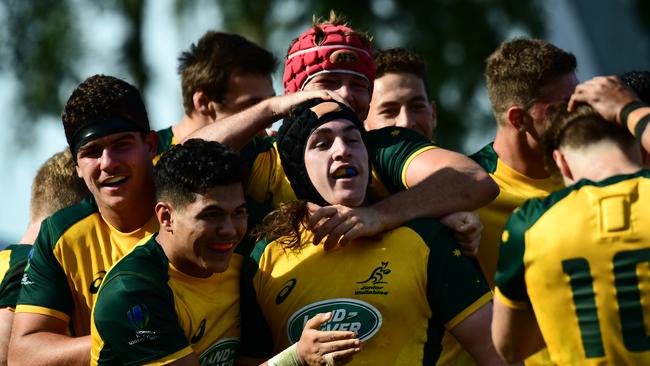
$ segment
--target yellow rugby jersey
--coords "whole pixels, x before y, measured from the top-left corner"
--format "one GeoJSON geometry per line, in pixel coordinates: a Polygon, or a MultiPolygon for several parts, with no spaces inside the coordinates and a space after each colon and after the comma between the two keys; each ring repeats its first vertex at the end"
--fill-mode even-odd
{"type": "Polygon", "coordinates": [[[500,193],[494,201],[478,210],[484,228],[481,234],[478,257],[480,265],[491,288],[494,288],[494,278],[498,257],[498,244],[501,239],[503,228],[511,213],[525,201],[531,198],[542,198],[553,192],[564,188],[562,181],[554,178],[538,179],[532,179],[516,171],[500,160],[493,147],[493,143],[490,143],[470,157],[489,173],[500,189],[500,193]]]}
{"type": "MultiPolygon", "coordinates": [[[[372,179],[370,188],[374,195],[382,197],[408,188],[405,179],[405,173],[410,162],[419,154],[435,147],[431,142],[418,133],[408,129],[397,127],[388,127],[367,132],[366,143],[372,166],[372,179]]],[[[241,150],[242,156],[249,162],[251,175],[245,192],[254,200],[277,207],[282,203],[297,199],[284,173],[275,141],[272,137],[256,137],[241,150]]]]}
{"type": "Polygon", "coordinates": [[[434,364],[440,352],[440,341],[445,328],[451,329],[476,310],[491,300],[491,293],[475,260],[463,256],[448,229],[432,219],[422,219],[383,234],[379,239],[360,239],[343,247],[328,251],[311,244],[312,233],[303,233],[305,246],[300,253],[283,250],[277,242],[259,243],[244,265],[242,278],[242,341],[240,352],[244,358],[265,359],[282,350],[299,339],[305,322],[317,313],[332,311],[332,319],[323,325],[324,330],[355,330],[364,343],[362,352],[354,356],[354,365],[397,365],[434,364]]]}
{"type": "Polygon", "coordinates": [[[496,278],[497,295],[508,307],[517,308],[532,306],[553,362],[564,365],[645,365],[650,364],[650,292],[650,209],[650,171],[643,170],[635,174],[615,176],[599,182],[583,180],[544,199],[534,199],[527,202],[513,214],[506,226],[500,248],[499,266],[496,278]]]}
{"type": "Polygon", "coordinates": [[[22,288],[18,299],[16,311],[52,316],[71,323],[70,328],[73,336],[82,336],[90,334],[90,324],[91,310],[96,298],[96,294],[107,270],[140,240],[158,230],[158,222],[154,216],[141,228],[129,233],[122,233],[103,220],[91,195],[80,203],[61,210],[43,221],[22,280],[22,288]]]}
{"type": "Polygon", "coordinates": [[[202,366],[233,365],[239,340],[239,279],[243,256],[233,253],[227,272],[213,274],[207,278],[192,277],[177,270],[169,261],[154,236],[146,239],[112,268],[107,274],[100,290],[93,313],[91,364],[163,364],[172,362],[195,352],[202,366]]]}
{"type": "Polygon", "coordinates": [[[156,155],[152,160],[154,166],[158,161],[163,153],[173,145],[177,144],[178,142],[173,134],[172,125],[170,127],[156,131],[156,133],[158,136],[158,144],[157,148],[156,155]]]}
{"type": "Polygon", "coordinates": [[[32,246],[28,244],[13,244],[0,251],[0,308],[6,308],[15,309],[17,299],[20,289],[20,283],[32,246]]]}

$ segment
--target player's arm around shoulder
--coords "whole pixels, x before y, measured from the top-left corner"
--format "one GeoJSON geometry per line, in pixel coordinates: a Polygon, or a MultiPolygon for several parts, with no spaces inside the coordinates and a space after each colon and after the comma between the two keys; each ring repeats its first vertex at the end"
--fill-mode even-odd
{"type": "Polygon", "coordinates": [[[525,269],[523,261],[525,249],[525,233],[531,223],[538,200],[529,200],[521,207],[514,211],[504,228],[502,239],[499,249],[499,257],[497,271],[495,278],[495,294],[492,327],[492,337],[497,351],[502,358],[510,363],[519,362],[545,346],[527,294],[525,280],[525,269]]]}

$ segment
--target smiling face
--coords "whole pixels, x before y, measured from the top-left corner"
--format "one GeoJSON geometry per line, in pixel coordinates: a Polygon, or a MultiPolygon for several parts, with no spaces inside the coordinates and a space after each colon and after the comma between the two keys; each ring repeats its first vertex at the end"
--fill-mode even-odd
{"type": "Polygon", "coordinates": [[[245,234],[247,225],[247,212],[242,185],[239,182],[223,186],[217,186],[210,189],[204,194],[195,194],[195,201],[177,208],[165,203],[158,203],[156,209],[157,214],[161,205],[167,205],[170,221],[161,220],[161,230],[165,230],[171,233],[172,241],[168,247],[171,252],[169,256],[173,264],[181,271],[189,275],[197,277],[207,277],[214,273],[225,271],[228,267],[230,259],[235,248],[245,234]]]}
{"type": "Polygon", "coordinates": [[[329,204],[339,204],[351,207],[357,207],[363,204],[369,179],[368,154],[359,131],[353,123],[347,120],[339,119],[322,124],[308,137],[304,155],[305,166],[309,177],[314,187],[329,204]]]}
{"type": "Polygon", "coordinates": [[[121,132],[98,138],[83,145],[77,153],[77,174],[83,179],[101,211],[120,212],[131,210],[140,205],[153,189],[152,166],[151,160],[155,154],[155,133],[151,132],[144,139],[139,132],[121,132]]]}

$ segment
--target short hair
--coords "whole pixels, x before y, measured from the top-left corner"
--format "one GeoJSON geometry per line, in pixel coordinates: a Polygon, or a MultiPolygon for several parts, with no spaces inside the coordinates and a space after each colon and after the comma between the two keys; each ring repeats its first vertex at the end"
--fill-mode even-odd
{"type": "Polygon", "coordinates": [[[157,201],[169,202],[173,205],[184,206],[195,201],[195,194],[204,194],[212,188],[237,183],[244,185],[247,179],[247,169],[243,158],[236,152],[227,146],[220,143],[198,139],[190,139],[181,144],[174,145],[163,154],[154,169],[154,177],[157,201]]]}
{"type": "Polygon", "coordinates": [[[78,177],[73,159],[68,148],[63,151],[56,153],[44,162],[38,170],[33,181],[32,185],[30,207],[30,220],[33,221],[47,217],[59,210],[77,203],[83,199],[89,192],[83,180],[78,177]]]}
{"type": "Polygon", "coordinates": [[[486,72],[485,72],[488,94],[495,112],[503,112],[513,104],[516,104],[527,109],[542,96],[541,91],[549,81],[575,71],[577,65],[575,56],[543,40],[535,39],[516,38],[510,41],[504,42],[487,58],[486,72]]]}
{"type": "Polygon", "coordinates": [[[623,74],[620,77],[623,83],[634,91],[640,99],[642,101],[647,104],[650,104],[650,71],[631,71],[623,74]]]}
{"type": "Polygon", "coordinates": [[[182,94],[185,113],[189,114],[194,111],[193,98],[194,93],[199,90],[203,91],[210,100],[223,104],[228,85],[228,77],[235,71],[256,75],[269,76],[276,70],[278,62],[271,52],[248,40],[240,35],[213,31],[208,31],[194,44],[187,51],[180,53],[178,71],[181,77],[182,94]]]}
{"type": "MultiPolygon", "coordinates": [[[[123,80],[108,75],[95,75],[86,79],[73,91],[64,108],[62,116],[62,120],[66,138],[69,146],[73,147],[73,138],[75,133],[86,126],[101,120],[105,120],[110,123],[110,117],[120,117],[126,119],[144,133],[150,132],[148,115],[141,95],[136,87],[123,80]]],[[[73,159],[77,158],[73,154],[73,159]]]]}
{"type": "Polygon", "coordinates": [[[375,52],[374,58],[377,68],[375,78],[379,78],[387,73],[410,73],[420,78],[426,86],[427,80],[427,75],[426,64],[422,58],[417,54],[404,48],[393,48],[391,49],[379,50],[375,52]]]}
{"type": "Polygon", "coordinates": [[[545,154],[546,166],[549,172],[558,173],[553,157],[553,151],[561,147],[580,148],[601,141],[608,140],[617,144],[622,150],[626,151],[632,146],[636,146],[634,138],[626,128],[614,123],[608,122],[589,105],[585,104],[578,105],[572,112],[567,112],[567,103],[558,103],[550,107],[550,125],[543,135],[542,140],[545,154]]]}

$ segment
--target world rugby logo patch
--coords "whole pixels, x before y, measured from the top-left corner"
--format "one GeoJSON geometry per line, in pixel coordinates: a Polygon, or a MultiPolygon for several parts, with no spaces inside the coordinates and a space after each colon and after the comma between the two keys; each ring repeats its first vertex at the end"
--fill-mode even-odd
{"type": "Polygon", "coordinates": [[[352,331],[356,332],[358,337],[361,341],[365,341],[373,337],[381,327],[382,323],[382,316],[379,310],[370,304],[366,302],[355,299],[343,298],[336,298],[322,301],[310,304],[296,311],[288,320],[287,329],[288,338],[291,343],[295,343],[299,340],[306,322],[319,313],[332,312],[331,319],[321,326],[321,330],[326,331],[352,331]]]}

